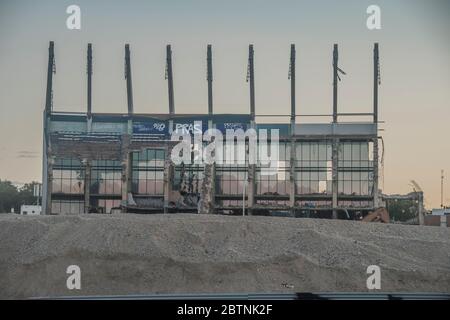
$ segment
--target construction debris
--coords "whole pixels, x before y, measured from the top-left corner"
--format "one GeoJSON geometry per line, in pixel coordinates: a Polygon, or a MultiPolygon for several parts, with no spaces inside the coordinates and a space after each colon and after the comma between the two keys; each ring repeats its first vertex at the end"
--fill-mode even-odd
{"type": "Polygon", "coordinates": [[[0,219],[0,298],[23,298],[43,296],[102,295],[166,293],[190,293],[301,292],[366,292],[367,266],[376,265],[381,269],[381,292],[450,292],[450,229],[443,228],[321,219],[186,214],[144,215],[125,214],[109,215],[43,216],[21,216],[4,214],[0,219]],[[81,290],[68,290],[66,286],[67,277],[66,270],[72,264],[81,268],[81,290]]]}

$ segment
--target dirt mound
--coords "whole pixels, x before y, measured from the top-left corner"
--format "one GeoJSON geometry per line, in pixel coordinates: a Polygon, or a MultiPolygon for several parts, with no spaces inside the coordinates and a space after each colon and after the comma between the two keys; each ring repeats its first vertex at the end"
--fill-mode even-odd
{"type": "Polygon", "coordinates": [[[113,215],[43,216],[30,217],[13,215],[0,215],[0,298],[81,295],[113,295],[158,293],[273,292],[317,292],[366,291],[367,265],[378,265],[381,269],[381,291],[416,292],[450,292],[450,232],[448,228],[399,225],[345,221],[267,217],[233,217],[214,215],[144,215],[113,215]],[[68,265],[78,265],[81,269],[81,290],[68,290],[66,286],[68,265]]]}

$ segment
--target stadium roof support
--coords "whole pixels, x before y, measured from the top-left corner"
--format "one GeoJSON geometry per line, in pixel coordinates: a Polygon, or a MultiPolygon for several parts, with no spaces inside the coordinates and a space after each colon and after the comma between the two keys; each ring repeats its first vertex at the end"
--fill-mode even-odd
{"type": "Polygon", "coordinates": [[[87,49],[87,114],[88,118],[91,118],[92,112],[92,45],[93,44],[89,43],[87,49]]]}
{"type": "Polygon", "coordinates": [[[250,114],[253,121],[255,118],[255,91],[254,70],[254,51],[252,43],[251,45],[250,43],[249,48],[248,66],[247,75],[247,82],[249,82],[250,92],[250,114]]]}
{"type": "Polygon", "coordinates": [[[46,101],[45,110],[48,115],[52,110],[52,99],[53,87],[52,89],[53,83],[53,74],[56,72],[55,67],[54,47],[54,43],[55,42],[51,41],[49,42],[49,46],[48,53],[49,51],[48,60],[47,82],[46,95],[46,101]]]}
{"type": "Polygon", "coordinates": [[[125,44],[125,75],[127,90],[127,96],[128,114],[133,114],[133,103],[132,82],[131,66],[130,55],[130,49],[129,44],[125,44]]]}
{"type": "Polygon", "coordinates": [[[167,45],[166,48],[166,72],[165,77],[168,82],[168,88],[169,108],[169,112],[171,115],[175,113],[174,100],[173,76],[172,61],[172,54],[171,45],[167,45]]]}
{"type": "Polygon", "coordinates": [[[289,77],[291,81],[291,124],[295,124],[296,110],[296,91],[295,87],[296,75],[295,63],[296,55],[295,44],[291,44],[290,58],[290,62],[289,77]]]}
{"type": "Polygon", "coordinates": [[[207,72],[208,92],[208,114],[211,115],[213,114],[213,92],[212,83],[213,79],[212,62],[212,49],[210,44],[208,44],[207,49],[207,72]]]}
{"type": "Polygon", "coordinates": [[[373,86],[374,84],[373,91],[373,119],[374,123],[378,123],[378,87],[380,83],[380,78],[379,57],[379,50],[378,43],[375,43],[374,46],[373,58],[374,60],[374,81],[373,86]]]}

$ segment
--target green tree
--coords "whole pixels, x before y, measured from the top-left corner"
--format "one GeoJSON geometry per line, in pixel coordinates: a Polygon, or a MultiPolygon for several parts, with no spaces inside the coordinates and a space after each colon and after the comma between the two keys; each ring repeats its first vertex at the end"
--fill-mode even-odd
{"type": "Polygon", "coordinates": [[[0,180],[0,212],[10,212],[11,208],[14,208],[16,211],[20,209],[17,205],[18,197],[19,193],[17,187],[14,186],[10,181],[4,180],[5,181],[0,180]]]}
{"type": "Polygon", "coordinates": [[[9,213],[13,207],[16,213],[20,212],[21,205],[29,205],[36,204],[36,198],[34,195],[34,185],[39,183],[35,182],[28,183],[19,188],[13,185],[10,181],[6,180],[0,180],[0,213],[9,213]]]}

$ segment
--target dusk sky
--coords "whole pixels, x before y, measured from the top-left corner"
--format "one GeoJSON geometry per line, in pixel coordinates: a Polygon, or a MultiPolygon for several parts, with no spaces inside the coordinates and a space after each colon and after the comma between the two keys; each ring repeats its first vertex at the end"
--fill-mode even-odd
{"type": "MultiPolygon", "coordinates": [[[[290,44],[295,42],[297,51],[297,113],[328,114],[332,112],[332,49],[334,42],[339,45],[339,65],[347,73],[339,84],[339,112],[372,112],[372,58],[373,42],[380,42],[381,81],[379,105],[384,151],[384,168],[380,185],[385,193],[406,193],[412,191],[409,181],[416,180],[425,192],[425,204],[428,208],[440,206],[440,170],[444,169],[447,175],[444,200],[450,205],[450,1],[382,0],[322,1],[206,0],[126,1],[104,0],[50,1],[0,0],[0,178],[19,182],[42,181],[42,119],[45,97],[48,43],[55,40],[56,75],[54,79],[54,111],[86,111],[86,48],[88,41],[93,44],[94,67],[93,82],[93,112],[126,112],[126,89],[124,77],[124,43],[130,43],[133,80],[134,108],[137,113],[168,113],[167,85],[164,76],[166,44],[172,44],[174,71],[175,107],[177,113],[207,113],[206,44],[212,44],[214,72],[214,107],[216,113],[246,113],[249,109],[248,86],[246,76],[248,43],[253,43],[255,48],[256,114],[288,114],[290,109],[288,70],[290,44]],[[66,26],[66,9],[71,3],[81,7],[81,30],[68,30],[66,26]],[[367,6],[375,4],[381,8],[381,30],[367,30],[367,6]]],[[[298,122],[317,120],[298,118],[298,122]]],[[[275,121],[262,118],[256,120],[275,121]]]]}

